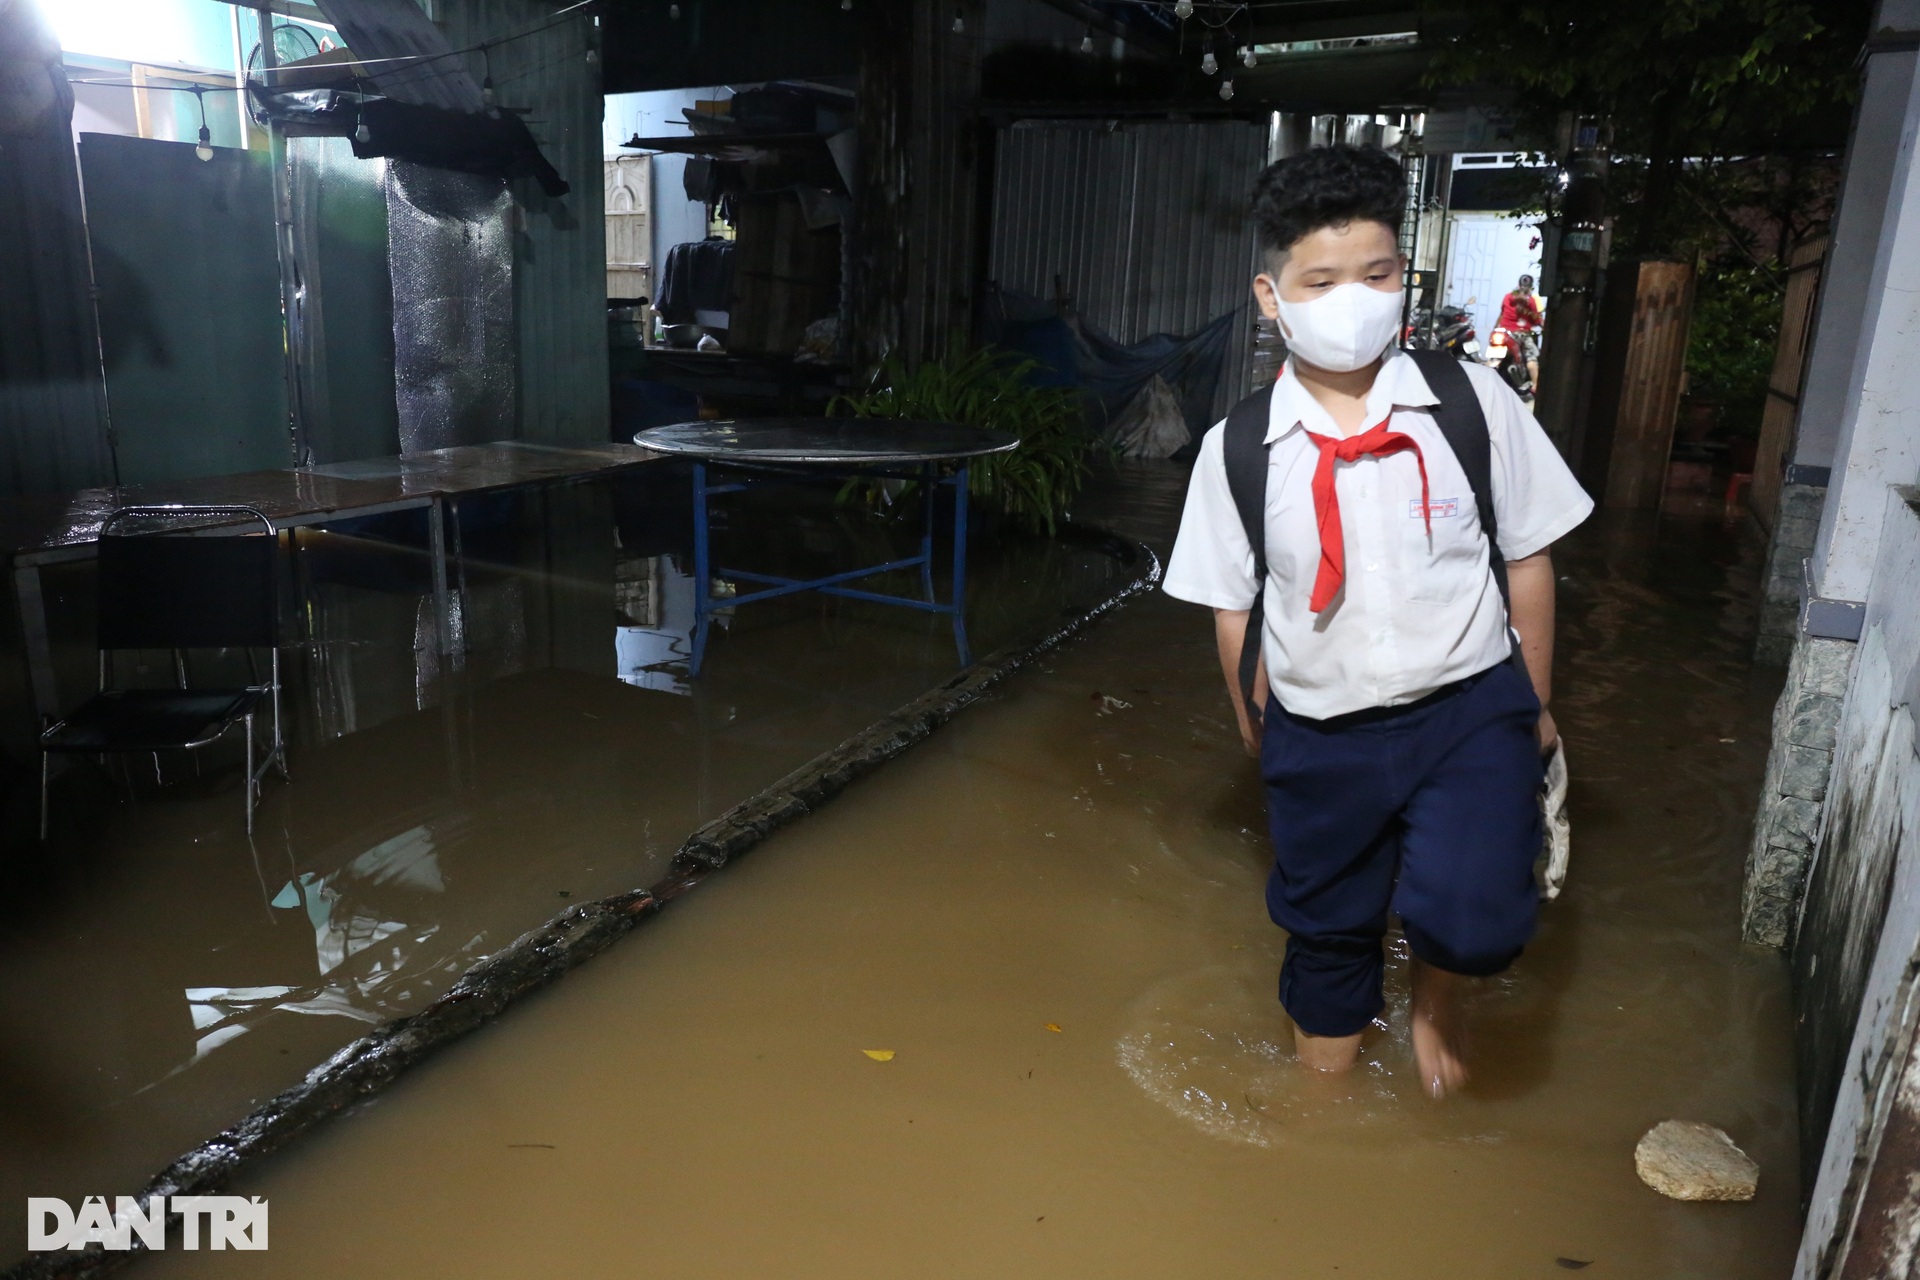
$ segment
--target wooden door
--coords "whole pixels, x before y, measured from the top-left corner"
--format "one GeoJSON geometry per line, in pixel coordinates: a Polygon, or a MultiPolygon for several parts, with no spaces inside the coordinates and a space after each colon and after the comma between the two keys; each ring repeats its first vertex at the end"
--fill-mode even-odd
{"type": "Polygon", "coordinates": [[[1606,507],[1658,509],[1663,494],[1684,370],[1694,286],[1692,263],[1659,259],[1615,261],[1608,273],[1591,411],[1583,451],[1582,479],[1606,507]]]}
{"type": "Polygon", "coordinates": [[[1824,236],[1801,245],[1790,256],[1781,322],[1756,454],[1748,506],[1763,526],[1771,530],[1776,520],[1787,449],[1790,445],[1813,327],[1812,320],[1828,242],[1824,236]]]}
{"type": "Polygon", "coordinates": [[[651,253],[651,156],[619,156],[605,159],[604,203],[606,230],[606,286],[608,298],[653,297],[651,253]]]}

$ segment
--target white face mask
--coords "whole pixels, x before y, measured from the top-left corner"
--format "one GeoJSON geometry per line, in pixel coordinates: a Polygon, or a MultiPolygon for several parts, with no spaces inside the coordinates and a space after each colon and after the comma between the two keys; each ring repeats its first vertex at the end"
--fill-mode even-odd
{"type": "Polygon", "coordinates": [[[1330,372],[1349,372],[1362,368],[1381,356],[1400,331],[1404,291],[1385,292],[1358,281],[1336,286],[1308,302],[1292,302],[1280,297],[1276,287],[1275,298],[1289,350],[1307,363],[1330,372]]]}

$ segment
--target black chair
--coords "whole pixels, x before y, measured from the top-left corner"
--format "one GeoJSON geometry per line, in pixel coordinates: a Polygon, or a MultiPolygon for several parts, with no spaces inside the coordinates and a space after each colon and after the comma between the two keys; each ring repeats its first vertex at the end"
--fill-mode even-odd
{"type": "Polygon", "coordinates": [[[55,753],[97,756],[131,753],[153,753],[158,775],[160,750],[198,750],[217,741],[238,724],[247,744],[244,783],[247,832],[251,835],[260,782],[269,766],[288,776],[280,717],[278,532],[268,517],[253,508],[168,506],[117,508],[102,522],[97,561],[99,692],[42,733],[40,835],[47,837],[50,758],[55,753]],[[245,648],[255,683],[239,687],[189,688],[185,650],[245,648]],[[177,689],[114,688],[112,653],[117,650],[173,650],[177,689]],[[272,731],[264,757],[256,768],[255,716],[263,703],[270,704],[272,731]],[[134,520],[172,523],[173,529],[123,534],[117,527],[134,520]],[[271,654],[270,678],[261,684],[252,650],[265,647],[271,654]],[[179,529],[181,521],[195,526],[190,533],[179,529]]]}

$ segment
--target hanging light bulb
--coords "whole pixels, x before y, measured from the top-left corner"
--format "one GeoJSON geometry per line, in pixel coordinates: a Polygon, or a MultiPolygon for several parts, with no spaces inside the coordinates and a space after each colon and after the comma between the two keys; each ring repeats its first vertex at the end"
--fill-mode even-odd
{"type": "Polygon", "coordinates": [[[1094,50],[1094,40],[1090,26],[1085,32],[1079,46],[1080,52],[1084,54],[1092,54],[1094,50]]]}
{"type": "Polygon", "coordinates": [[[597,47],[590,46],[586,51],[585,58],[586,65],[590,68],[598,66],[600,61],[600,54],[597,47]]]}
{"type": "Polygon", "coordinates": [[[198,139],[195,151],[197,158],[203,162],[211,161],[214,157],[210,131],[206,118],[204,97],[201,89],[197,85],[193,90],[200,112],[201,123],[198,132],[198,139]]]}
{"type": "Polygon", "coordinates": [[[669,18],[676,21],[681,18],[681,8],[679,4],[671,4],[669,7],[669,18]]]}
{"type": "Polygon", "coordinates": [[[840,9],[843,11],[851,11],[853,8],[853,0],[840,0],[840,9]]]}
{"type": "Polygon", "coordinates": [[[1221,82],[1219,89],[1219,95],[1222,100],[1229,101],[1234,97],[1234,87],[1232,79],[1226,79],[1221,82]]]}
{"type": "Polygon", "coordinates": [[[1193,0],[1178,0],[1174,6],[1174,13],[1177,19],[1184,21],[1192,16],[1194,9],[1193,0]]]}
{"type": "Polygon", "coordinates": [[[1242,64],[1249,69],[1256,68],[1258,60],[1255,48],[1251,44],[1243,47],[1241,54],[1242,64]]]}
{"type": "Polygon", "coordinates": [[[954,34],[963,34],[965,31],[965,23],[963,14],[960,9],[956,8],[951,29],[954,34]]]}
{"type": "Polygon", "coordinates": [[[1202,71],[1208,75],[1213,75],[1218,71],[1219,65],[1209,41],[1205,47],[1201,65],[1202,71]]]}
{"type": "Polygon", "coordinates": [[[363,118],[357,122],[353,135],[353,140],[357,145],[364,146],[370,142],[371,136],[370,131],[365,123],[363,118]]]}

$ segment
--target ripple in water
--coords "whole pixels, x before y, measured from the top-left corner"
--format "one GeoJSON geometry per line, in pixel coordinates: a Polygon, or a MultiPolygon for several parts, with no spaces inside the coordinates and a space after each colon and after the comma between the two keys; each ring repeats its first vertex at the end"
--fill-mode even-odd
{"type": "MultiPolygon", "coordinates": [[[[1396,935],[1389,940],[1386,981],[1388,1008],[1366,1037],[1360,1064],[1346,1076],[1325,1076],[1301,1070],[1293,1053],[1291,1029],[1275,997],[1275,973],[1265,962],[1208,965],[1162,980],[1135,1001],[1115,1050],[1118,1063],[1146,1094],[1209,1136],[1267,1149],[1293,1136],[1315,1133],[1342,1136],[1397,1133],[1411,1112],[1430,1110],[1418,1086],[1407,1019],[1408,965],[1405,942],[1396,935]]],[[[1451,1140],[1500,1141],[1501,1134],[1453,1134],[1451,1140]]]]}

